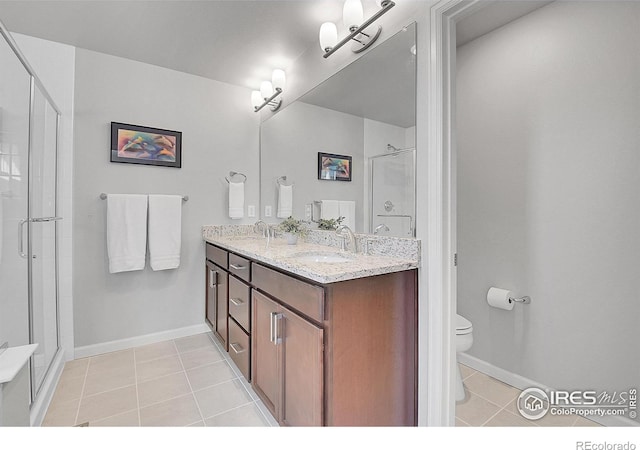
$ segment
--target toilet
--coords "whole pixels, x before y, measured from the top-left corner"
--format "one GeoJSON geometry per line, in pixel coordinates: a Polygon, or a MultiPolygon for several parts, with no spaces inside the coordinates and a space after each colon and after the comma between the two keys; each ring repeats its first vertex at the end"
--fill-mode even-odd
{"type": "MultiPolygon", "coordinates": [[[[473,344],[472,323],[464,317],[456,313],[456,354],[469,350],[473,344]]],[[[459,402],[464,401],[466,396],[460,370],[456,356],[456,401],[459,402]]]]}

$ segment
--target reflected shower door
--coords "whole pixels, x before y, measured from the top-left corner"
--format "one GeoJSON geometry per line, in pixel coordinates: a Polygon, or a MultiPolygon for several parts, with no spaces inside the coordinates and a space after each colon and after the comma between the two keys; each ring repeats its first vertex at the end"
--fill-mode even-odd
{"type": "Polygon", "coordinates": [[[57,141],[58,115],[36,85],[33,91],[30,153],[29,258],[31,269],[31,341],[39,344],[32,360],[32,386],[34,398],[42,383],[58,349],[58,327],[56,235],[58,218],[56,205],[57,141]]]}
{"type": "Polygon", "coordinates": [[[372,157],[370,159],[370,202],[370,233],[374,234],[401,237],[415,237],[415,149],[407,149],[372,157]]]}
{"type": "Polygon", "coordinates": [[[27,256],[28,228],[26,220],[28,216],[28,187],[30,88],[31,78],[8,44],[0,36],[0,345],[6,343],[11,347],[29,344],[28,260],[27,256]]]}

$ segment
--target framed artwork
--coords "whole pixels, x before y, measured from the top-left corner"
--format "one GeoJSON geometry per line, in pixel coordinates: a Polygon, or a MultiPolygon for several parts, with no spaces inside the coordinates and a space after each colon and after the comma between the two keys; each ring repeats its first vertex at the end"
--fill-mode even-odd
{"type": "Polygon", "coordinates": [[[318,179],[323,180],[346,181],[352,181],[352,157],[348,156],[325,153],[318,152],[318,179]]]}
{"type": "Polygon", "coordinates": [[[181,168],[181,132],[127,124],[115,122],[111,122],[111,162],[138,164],[181,168]]]}

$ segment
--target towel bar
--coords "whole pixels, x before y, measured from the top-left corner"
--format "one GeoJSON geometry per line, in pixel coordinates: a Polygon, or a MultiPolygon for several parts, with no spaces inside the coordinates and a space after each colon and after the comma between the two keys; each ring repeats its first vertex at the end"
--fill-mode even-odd
{"type": "Polygon", "coordinates": [[[276,179],[276,183],[277,185],[288,186],[292,186],[295,184],[293,183],[289,184],[289,185],[284,183],[287,181],[287,176],[281,176],[276,179]]]}
{"type": "MultiPolygon", "coordinates": [[[[101,193],[99,197],[103,200],[107,199],[107,194],[105,193],[101,193]]],[[[182,200],[185,202],[189,200],[189,196],[182,196],[182,200]]]]}
{"type": "Polygon", "coordinates": [[[230,182],[230,178],[232,178],[236,175],[242,176],[243,178],[242,182],[244,183],[247,179],[247,177],[245,174],[233,171],[230,171],[229,173],[229,177],[225,177],[225,179],[229,184],[230,182]]]}

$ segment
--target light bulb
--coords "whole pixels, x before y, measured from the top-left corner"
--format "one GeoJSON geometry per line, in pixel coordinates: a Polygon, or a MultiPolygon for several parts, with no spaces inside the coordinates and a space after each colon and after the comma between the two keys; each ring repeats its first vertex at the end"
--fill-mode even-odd
{"type": "Polygon", "coordinates": [[[263,101],[260,91],[254,90],[251,94],[251,102],[254,109],[262,105],[263,101]]]}
{"type": "Polygon", "coordinates": [[[273,72],[272,77],[272,84],[274,89],[279,88],[280,90],[284,90],[286,79],[285,73],[283,70],[279,69],[275,69],[273,72]]]}
{"type": "Polygon", "coordinates": [[[321,25],[319,36],[320,46],[325,53],[334,47],[338,41],[337,32],[337,28],[335,24],[331,22],[326,22],[321,25]]]}
{"type": "Polygon", "coordinates": [[[261,97],[262,96],[265,100],[271,97],[273,93],[273,89],[272,84],[270,81],[264,81],[261,83],[260,90],[261,97]]]}
{"type": "Polygon", "coordinates": [[[360,26],[360,25],[364,20],[364,15],[362,3],[358,0],[346,0],[344,4],[343,13],[343,17],[344,25],[352,31],[360,26]]]}

